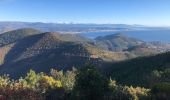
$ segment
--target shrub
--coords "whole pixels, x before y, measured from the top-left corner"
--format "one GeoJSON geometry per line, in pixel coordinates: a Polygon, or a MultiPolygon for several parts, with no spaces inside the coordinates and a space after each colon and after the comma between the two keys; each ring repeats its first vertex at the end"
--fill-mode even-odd
{"type": "Polygon", "coordinates": [[[22,82],[16,81],[12,81],[7,77],[1,77],[1,81],[0,94],[0,98],[1,98],[0,100],[43,100],[43,96],[37,91],[25,86],[25,85],[22,84],[22,82]],[[1,83],[1,82],[5,82],[3,83],[1,83]]]}
{"type": "Polygon", "coordinates": [[[105,99],[106,100],[148,100],[150,96],[149,95],[150,90],[148,89],[143,88],[139,87],[133,88],[135,87],[129,86],[131,87],[118,85],[117,86],[116,81],[110,79],[109,87],[110,91],[106,94],[105,99]]]}
{"type": "Polygon", "coordinates": [[[45,96],[46,100],[63,100],[64,96],[64,91],[62,87],[61,81],[59,80],[55,80],[53,77],[45,75],[45,77],[44,75],[40,81],[40,88],[43,89],[45,96]]]}
{"type": "Polygon", "coordinates": [[[61,81],[57,80],[56,81],[53,77],[49,76],[43,76],[41,80],[40,79],[40,84],[44,84],[44,86],[47,86],[51,88],[61,88],[62,86],[61,81]]]}
{"type": "Polygon", "coordinates": [[[73,95],[77,98],[75,99],[82,100],[103,100],[104,94],[107,90],[108,86],[108,82],[102,75],[97,68],[91,65],[88,65],[78,71],[78,73],[76,77],[75,88],[74,86],[75,95],[73,95]]]}
{"type": "Polygon", "coordinates": [[[52,69],[50,73],[51,73],[51,76],[58,80],[60,80],[62,84],[63,89],[67,92],[71,92],[74,86],[76,73],[77,73],[77,69],[73,68],[72,71],[68,71],[64,73],[63,71],[58,71],[54,69],[52,69]]]}
{"type": "MultiPolygon", "coordinates": [[[[150,100],[151,99],[149,94],[151,90],[145,88],[137,87],[135,88],[131,86],[127,86],[117,85],[115,80],[110,79],[110,82],[103,76],[97,68],[91,65],[87,65],[79,70],[73,69],[72,71],[62,72],[64,71],[59,71],[52,69],[51,72],[51,76],[43,73],[36,73],[35,71],[31,70],[28,72],[26,77],[25,78],[21,78],[15,81],[10,79],[8,75],[0,76],[0,100],[146,100],[150,100]]],[[[170,84],[168,83],[161,83],[163,84],[158,84],[153,87],[151,92],[152,94],[152,98],[158,100],[169,100],[170,91],[170,84]]]]}
{"type": "Polygon", "coordinates": [[[26,74],[28,75],[24,78],[25,79],[21,81],[26,84],[27,84],[27,86],[33,89],[37,89],[39,86],[39,82],[42,78],[44,75],[44,73],[40,73],[36,74],[36,72],[32,70],[31,70],[26,74]]]}
{"type": "Polygon", "coordinates": [[[151,90],[152,96],[153,99],[160,100],[170,100],[170,83],[159,83],[155,85],[154,85],[151,90]]]}

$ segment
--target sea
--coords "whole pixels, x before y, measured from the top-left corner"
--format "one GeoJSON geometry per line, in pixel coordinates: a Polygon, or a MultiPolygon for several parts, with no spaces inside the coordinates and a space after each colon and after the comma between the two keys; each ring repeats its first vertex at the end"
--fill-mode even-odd
{"type": "Polygon", "coordinates": [[[80,33],[80,35],[88,38],[93,39],[99,36],[103,36],[115,34],[120,33],[126,36],[139,39],[145,41],[150,42],[154,41],[158,41],[163,42],[170,43],[170,29],[166,30],[139,30],[123,31],[111,31],[107,32],[109,31],[103,32],[86,32],[80,33]]]}

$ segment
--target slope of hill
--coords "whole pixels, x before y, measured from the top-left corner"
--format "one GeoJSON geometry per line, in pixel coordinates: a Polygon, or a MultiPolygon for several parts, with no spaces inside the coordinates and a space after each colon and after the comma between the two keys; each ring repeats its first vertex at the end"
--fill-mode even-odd
{"type": "Polygon", "coordinates": [[[102,37],[98,37],[95,39],[96,43],[96,46],[104,50],[106,50],[116,52],[127,52],[135,57],[142,56],[146,56],[159,53],[159,51],[155,49],[150,46],[146,45],[146,42],[133,38],[131,38],[121,34],[112,34],[114,35],[110,35],[102,37]]]}
{"type": "Polygon", "coordinates": [[[45,33],[28,36],[22,39],[20,39],[13,43],[9,45],[4,45],[4,46],[0,48],[0,52],[3,52],[8,51],[5,53],[3,53],[1,60],[2,61],[0,71],[1,74],[7,73],[15,77],[23,75],[30,69],[33,69],[40,72],[41,71],[48,72],[50,68],[64,69],[68,69],[74,66],[77,67],[81,66],[88,62],[99,65],[100,68],[104,62],[117,61],[128,59],[134,57],[130,54],[125,52],[111,52],[103,50],[94,46],[92,41],[76,35],[61,34],[57,33],[52,33],[48,32],[50,33],[45,33]],[[7,48],[7,50],[6,49],[2,48],[7,48]]]}
{"type": "Polygon", "coordinates": [[[100,48],[104,50],[106,50],[116,52],[128,52],[132,55],[137,56],[135,57],[143,56],[147,56],[156,54],[165,52],[170,51],[170,44],[166,43],[158,42],[147,42],[134,38],[128,37],[122,34],[118,33],[118,34],[109,35],[101,37],[98,37],[95,39],[96,43],[95,45],[100,48]]]}
{"type": "Polygon", "coordinates": [[[170,52],[166,53],[160,54],[154,56],[144,57],[137,58],[130,60],[125,61],[113,64],[111,65],[113,66],[108,68],[108,72],[110,72],[109,76],[111,75],[113,79],[115,79],[122,84],[132,85],[139,86],[145,86],[147,87],[152,86],[155,84],[153,83],[164,82],[170,82],[170,52]]]}
{"type": "Polygon", "coordinates": [[[26,29],[20,29],[12,31],[7,32],[0,34],[0,46],[6,45],[17,41],[18,40],[23,39],[25,37],[37,34],[42,33],[39,31],[34,29],[28,28],[24,28],[26,29]]]}
{"type": "MultiPolygon", "coordinates": [[[[162,49],[155,48],[155,46],[151,45],[147,43],[143,42],[145,43],[143,43],[139,45],[135,45],[123,51],[128,51],[128,52],[137,56],[137,57],[146,56],[154,55],[162,52],[166,52],[168,50],[162,51],[162,49]]],[[[157,47],[158,47],[160,46],[156,46],[157,47]]]]}
{"type": "Polygon", "coordinates": [[[139,45],[143,43],[143,41],[132,38],[130,38],[121,34],[112,34],[114,35],[109,35],[102,37],[98,37],[94,40],[96,40],[96,44],[97,46],[106,50],[113,51],[123,51],[134,46],[135,46],[139,45]]]}
{"type": "Polygon", "coordinates": [[[160,53],[153,48],[151,46],[140,40],[129,38],[120,34],[113,35],[104,37],[100,37],[95,40],[91,40],[78,35],[68,34],[62,34],[50,32],[42,33],[36,30],[32,29],[21,29],[14,31],[5,33],[0,35],[0,40],[2,40],[0,47],[0,56],[1,54],[0,63],[0,74],[9,74],[13,77],[24,75],[28,70],[33,69],[36,71],[41,72],[39,71],[48,72],[52,68],[62,69],[66,70],[73,67],[78,67],[83,65],[88,62],[92,63],[101,67],[105,66],[108,62],[115,62],[129,59],[134,58],[139,56],[143,56],[160,53]],[[103,44],[108,48],[112,47],[109,52],[108,49],[102,48],[103,44]]]}
{"type": "Polygon", "coordinates": [[[11,44],[1,47],[0,48],[0,64],[1,66],[4,62],[4,59],[10,50],[14,45],[15,44],[11,44]]]}

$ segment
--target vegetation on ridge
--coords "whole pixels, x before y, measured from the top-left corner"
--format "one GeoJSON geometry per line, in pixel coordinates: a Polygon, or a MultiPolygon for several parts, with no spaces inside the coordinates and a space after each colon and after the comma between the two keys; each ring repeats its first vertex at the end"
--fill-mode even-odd
{"type": "Polygon", "coordinates": [[[100,72],[97,68],[91,65],[87,65],[81,69],[78,70],[73,68],[73,69],[74,70],[65,72],[52,69],[50,74],[40,73],[35,73],[35,71],[31,70],[30,70],[24,78],[21,77],[20,79],[16,80],[12,80],[7,76],[1,76],[0,79],[0,99],[5,100],[95,100],[125,100],[123,99],[130,100],[136,100],[140,99],[145,100],[146,98],[150,98],[150,90],[148,89],[137,87],[137,88],[125,86],[117,85],[115,81],[110,79],[108,79],[103,75],[100,72]]]}
{"type": "Polygon", "coordinates": [[[7,32],[0,34],[0,47],[8,44],[13,43],[24,38],[25,37],[37,34],[40,34],[41,32],[37,30],[29,28],[23,28],[25,29],[20,29],[7,32]]]}
{"type": "Polygon", "coordinates": [[[113,77],[112,78],[117,80],[119,83],[128,85],[141,86],[150,87],[154,85],[152,84],[163,82],[170,82],[170,52],[166,52],[168,53],[165,53],[157,55],[146,57],[141,57],[130,60],[120,62],[112,64],[112,66],[108,68],[107,73],[111,73],[108,75],[113,77]]]}
{"type": "Polygon", "coordinates": [[[3,100],[163,100],[167,100],[169,99],[170,87],[169,89],[170,83],[160,83],[154,86],[153,88],[149,89],[144,88],[140,87],[125,86],[117,84],[116,85],[116,81],[105,77],[95,66],[91,65],[87,65],[79,69],[74,68],[70,71],[64,72],[53,69],[52,68],[50,73],[46,74],[42,72],[37,74],[34,70],[30,70],[24,78],[21,77],[20,79],[16,80],[12,80],[9,76],[5,75],[4,76],[0,76],[0,99],[3,100]]]}

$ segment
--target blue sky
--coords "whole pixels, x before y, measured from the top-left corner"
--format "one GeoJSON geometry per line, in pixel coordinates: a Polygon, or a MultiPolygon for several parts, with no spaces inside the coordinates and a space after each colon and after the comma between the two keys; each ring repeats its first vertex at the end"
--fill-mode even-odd
{"type": "Polygon", "coordinates": [[[124,24],[141,24],[145,25],[164,26],[170,26],[170,0],[0,0],[0,21],[17,21],[38,22],[64,22],[85,23],[103,23],[124,24]]]}

